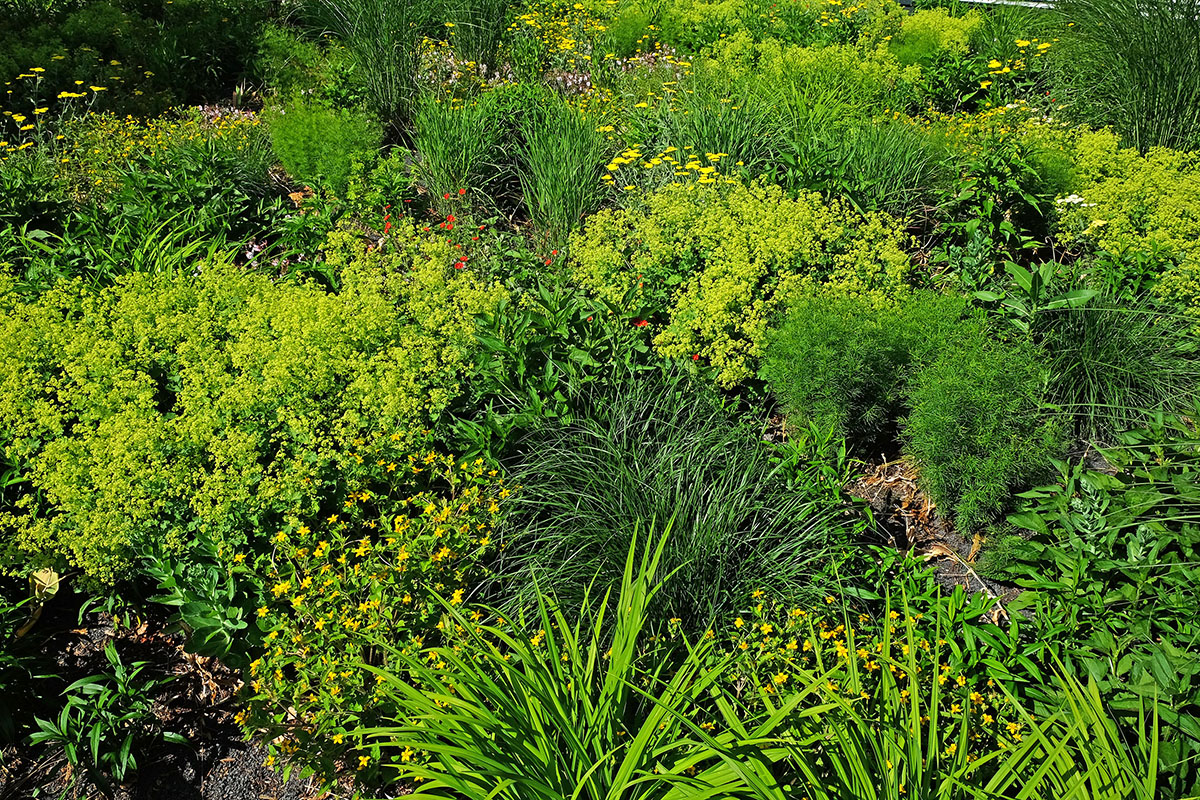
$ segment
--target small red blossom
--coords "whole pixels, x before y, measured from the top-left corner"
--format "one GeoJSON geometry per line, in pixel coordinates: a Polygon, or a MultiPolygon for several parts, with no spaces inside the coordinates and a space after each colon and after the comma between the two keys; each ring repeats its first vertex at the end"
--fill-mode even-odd
{"type": "Polygon", "coordinates": [[[452,196],[448,193],[447,193],[443,195],[443,198],[448,200],[452,196]]]}
{"type": "Polygon", "coordinates": [[[692,355],[692,360],[694,361],[698,361],[700,357],[701,356],[697,353],[692,355]]]}
{"type": "Polygon", "coordinates": [[[467,190],[465,188],[461,188],[457,191],[460,196],[465,195],[465,194],[467,190]]]}
{"type": "Polygon", "coordinates": [[[633,325],[637,327],[644,327],[649,325],[648,320],[637,318],[633,321],[633,325]]]}

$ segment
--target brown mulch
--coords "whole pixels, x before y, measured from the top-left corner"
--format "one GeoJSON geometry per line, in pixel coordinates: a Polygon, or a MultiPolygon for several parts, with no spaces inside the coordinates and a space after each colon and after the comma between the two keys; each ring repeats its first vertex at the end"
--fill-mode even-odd
{"type": "Polygon", "coordinates": [[[234,719],[240,682],[237,672],[216,660],[185,653],[183,635],[168,628],[169,609],[158,607],[143,610],[145,618],[121,620],[105,612],[85,614],[81,622],[67,603],[51,602],[29,636],[48,658],[41,670],[55,674],[44,681],[43,694],[50,698],[76,679],[111,670],[103,652],[107,642],[113,642],[125,665],[143,661],[150,663],[141,677],[174,677],[160,689],[151,711],[159,728],[185,736],[187,745],[158,742],[147,746],[138,758],[138,767],[122,785],[98,786],[84,773],[72,769],[59,746],[9,745],[0,750],[0,800],[35,798],[148,800],[312,800],[318,795],[312,782],[293,776],[289,781],[263,764],[267,754],[263,746],[246,740],[234,719]]]}
{"type": "Polygon", "coordinates": [[[995,599],[994,622],[1007,618],[1005,606],[1019,594],[1019,588],[985,578],[976,571],[975,566],[983,540],[977,535],[969,539],[954,529],[953,525],[940,514],[932,500],[919,488],[916,469],[909,461],[902,459],[879,463],[848,483],[845,488],[850,495],[865,501],[874,513],[879,528],[890,546],[912,552],[933,562],[938,580],[946,588],[961,586],[971,593],[983,592],[995,599]]]}

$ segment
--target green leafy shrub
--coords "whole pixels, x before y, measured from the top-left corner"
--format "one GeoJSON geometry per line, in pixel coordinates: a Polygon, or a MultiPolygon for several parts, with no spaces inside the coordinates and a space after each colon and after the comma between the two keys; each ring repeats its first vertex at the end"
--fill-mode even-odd
{"type": "Polygon", "coordinates": [[[267,118],[272,146],[288,173],[297,181],[311,183],[339,194],[344,192],[353,172],[375,158],[382,139],[382,129],[366,115],[351,110],[325,107],[308,100],[295,99],[271,110],[267,118]]]}
{"type": "Polygon", "coordinates": [[[811,421],[872,450],[886,434],[896,435],[895,424],[907,406],[909,383],[914,375],[955,338],[961,326],[978,326],[978,320],[964,320],[966,301],[922,291],[878,309],[855,298],[815,295],[799,299],[790,309],[783,325],[769,336],[761,373],[788,413],[793,426],[811,421]]]}
{"type": "Polygon", "coordinates": [[[1055,12],[1072,24],[1064,26],[1060,69],[1072,113],[1097,126],[1111,124],[1127,143],[1143,152],[1155,146],[1190,150],[1200,147],[1200,24],[1188,0],[1168,0],[1130,3],[1117,0],[1067,0],[1055,6],[1055,12]]]}
{"type": "MultiPolygon", "coordinates": [[[[453,609],[477,596],[489,557],[499,550],[498,523],[510,492],[503,479],[480,459],[470,463],[431,449],[417,431],[368,435],[352,448],[352,457],[364,464],[343,474],[344,501],[319,519],[291,518],[273,539],[273,552],[253,565],[265,594],[256,619],[264,645],[250,665],[248,707],[239,718],[248,731],[269,731],[273,752],[315,769],[324,780],[336,781],[339,762],[352,758],[361,742],[351,738],[356,730],[390,721],[399,711],[396,703],[366,669],[403,669],[406,654],[421,652],[452,632],[440,597],[453,609]]],[[[227,560],[251,563],[254,555],[226,553],[227,560]]],[[[380,778],[377,766],[358,775],[364,781],[380,778]]]]}
{"type": "Polygon", "coordinates": [[[732,420],[713,397],[691,380],[645,378],[596,395],[576,422],[536,432],[522,446],[513,466],[513,478],[523,489],[513,508],[515,532],[504,557],[504,578],[517,603],[532,603],[534,586],[574,605],[593,580],[599,592],[617,583],[624,557],[639,527],[647,520],[671,520],[673,531],[663,555],[663,566],[671,572],[653,608],[657,619],[678,618],[690,630],[701,630],[757,586],[788,596],[812,596],[821,591],[820,569],[845,533],[831,515],[835,504],[815,491],[815,478],[775,457],[753,430],[732,420]]]}
{"type": "Polygon", "coordinates": [[[1000,512],[1015,489],[1037,483],[1049,473],[1052,458],[1061,457],[1066,447],[1061,423],[1042,409],[1045,373],[1030,345],[997,341],[985,326],[965,330],[959,341],[942,352],[914,377],[909,394],[910,411],[903,423],[904,452],[918,465],[922,485],[942,510],[952,514],[956,525],[963,530],[974,530],[1000,512]]]}
{"type": "Polygon", "coordinates": [[[739,184],[716,188],[692,185],[668,187],[647,198],[643,211],[604,210],[591,217],[585,231],[572,239],[575,275],[582,284],[612,304],[622,304],[645,316],[634,321],[655,325],[655,346],[664,357],[702,360],[711,365],[721,386],[734,386],[755,373],[767,327],[776,313],[801,294],[822,288],[832,295],[865,297],[880,305],[903,289],[911,269],[903,247],[906,236],[893,218],[877,214],[861,216],[836,203],[827,204],[816,194],[789,199],[779,187],[739,184]]]}
{"type": "Polygon", "coordinates": [[[257,51],[253,66],[255,75],[260,78],[271,92],[285,98],[305,95],[318,98],[334,105],[363,105],[367,99],[360,85],[354,80],[352,59],[345,48],[330,40],[319,42],[295,28],[277,24],[267,24],[256,39],[257,51]]]}
{"type": "Polygon", "coordinates": [[[1200,166],[1193,155],[1157,148],[1142,156],[1132,149],[1122,149],[1116,135],[1107,131],[1081,133],[1074,153],[1080,180],[1076,195],[1058,199],[1056,229],[1064,241],[1114,253],[1147,253],[1164,268],[1153,288],[1154,294],[1173,301],[1200,316],[1200,193],[1200,166]]]}
{"type": "Polygon", "coordinates": [[[194,276],[129,275],[97,294],[76,282],[56,287],[36,300],[25,300],[6,285],[2,300],[0,439],[8,455],[26,465],[32,489],[0,522],[8,534],[6,562],[13,567],[26,561],[78,567],[92,582],[109,582],[128,570],[130,549],[155,538],[177,550],[199,529],[218,544],[271,534],[282,513],[312,514],[320,505],[332,467],[349,459],[350,446],[364,431],[406,429],[438,413],[458,391],[459,373],[469,361],[476,313],[491,309],[504,291],[452,266],[452,249],[442,240],[424,240],[410,223],[400,222],[386,249],[367,252],[360,238],[339,230],[326,244],[326,267],[337,275],[343,291],[332,296],[310,285],[288,286],[219,263],[201,264],[194,276]]]}

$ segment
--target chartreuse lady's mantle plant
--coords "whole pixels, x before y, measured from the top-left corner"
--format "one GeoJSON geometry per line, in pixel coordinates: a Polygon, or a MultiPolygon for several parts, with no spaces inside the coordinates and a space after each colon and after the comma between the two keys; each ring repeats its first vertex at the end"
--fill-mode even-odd
{"type": "Polygon", "coordinates": [[[334,295],[311,284],[285,285],[226,263],[203,263],[195,276],[129,275],[98,292],[79,281],[61,284],[31,300],[0,278],[0,442],[8,458],[23,463],[32,490],[0,514],[0,528],[6,535],[5,566],[27,567],[26,559],[64,571],[76,567],[92,583],[110,583],[130,573],[134,552],[153,540],[178,553],[201,535],[218,545],[264,548],[287,516],[315,517],[340,492],[341,475],[360,466],[350,454],[375,430],[419,431],[459,393],[459,381],[474,348],[475,314],[492,310],[505,290],[470,269],[455,269],[457,250],[400,220],[391,230],[386,249],[372,248],[350,230],[335,230],[325,242],[325,264],[342,288],[334,295]]]}
{"type": "Polygon", "coordinates": [[[575,276],[585,287],[611,302],[629,302],[651,313],[643,321],[655,327],[655,346],[663,357],[699,360],[712,367],[721,386],[733,386],[754,375],[768,324],[799,295],[816,292],[865,298],[880,305],[902,293],[911,273],[903,228],[894,218],[880,214],[858,215],[837,202],[827,203],[817,194],[803,194],[792,200],[777,186],[733,184],[707,187],[691,184],[667,187],[648,198],[643,211],[604,210],[591,217],[586,230],[572,239],[575,276]]]}

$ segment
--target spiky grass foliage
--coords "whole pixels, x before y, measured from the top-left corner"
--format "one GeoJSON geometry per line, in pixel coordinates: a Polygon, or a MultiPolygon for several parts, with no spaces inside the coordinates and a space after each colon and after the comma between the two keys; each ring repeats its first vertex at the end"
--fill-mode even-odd
{"type": "Polygon", "coordinates": [[[507,0],[443,0],[445,21],[453,24],[449,28],[449,39],[456,53],[463,61],[472,62],[481,69],[494,71],[498,64],[497,54],[506,25],[507,0]]]}
{"type": "Polygon", "coordinates": [[[674,532],[664,554],[664,567],[673,574],[657,597],[655,611],[659,619],[680,618],[688,629],[699,630],[757,588],[770,589],[784,596],[811,596],[821,590],[820,572],[842,535],[829,500],[811,490],[818,480],[799,473],[777,458],[752,428],[732,420],[712,394],[685,378],[644,379],[592,398],[578,422],[542,430],[524,441],[523,454],[514,466],[515,481],[523,486],[515,511],[517,529],[502,566],[518,605],[532,603],[535,584],[575,606],[587,585],[615,586],[632,535],[646,521],[674,519],[674,532]]]}
{"type": "Polygon", "coordinates": [[[1114,434],[1146,424],[1160,412],[1175,413],[1193,408],[1200,390],[1200,341],[1188,319],[1143,300],[1126,305],[1109,298],[1099,298],[1084,306],[1043,312],[1035,318],[1034,329],[1041,337],[1049,371],[1048,398],[1074,417],[1078,435],[1111,441],[1114,434]]]}
{"type": "Polygon", "coordinates": [[[678,94],[661,122],[662,135],[666,144],[703,159],[706,154],[724,154],[719,162],[722,170],[732,170],[734,164],[741,163],[743,169],[753,174],[765,167],[770,162],[772,135],[778,126],[770,120],[770,104],[759,95],[748,91],[715,74],[710,74],[701,67],[686,91],[678,94]]]}
{"type": "Polygon", "coordinates": [[[431,32],[443,13],[444,0],[300,0],[299,15],[308,24],[337,37],[353,61],[355,80],[360,82],[375,111],[395,128],[408,120],[416,94],[420,42],[431,32]]]}
{"type": "Polygon", "coordinates": [[[521,118],[520,129],[522,139],[520,177],[525,203],[534,222],[550,242],[563,243],[570,232],[579,226],[584,215],[596,209],[604,194],[601,176],[610,148],[602,133],[596,129],[601,125],[596,116],[581,112],[556,95],[547,93],[521,118]]]}
{"type": "Polygon", "coordinates": [[[495,94],[485,93],[469,100],[456,102],[450,97],[427,92],[422,94],[415,111],[413,138],[420,157],[416,167],[417,175],[435,197],[465,189],[480,197],[486,197],[486,187],[500,169],[497,163],[498,148],[504,131],[495,94]]]}
{"type": "Polygon", "coordinates": [[[1194,0],[1064,0],[1055,6],[1064,23],[1059,62],[1072,113],[1096,125],[1112,124],[1129,144],[1143,151],[1158,145],[1187,151],[1200,147],[1200,20],[1194,0]]]}
{"type": "MultiPolygon", "coordinates": [[[[868,657],[882,669],[875,691],[864,698],[855,677],[864,666],[851,651],[841,683],[791,664],[787,665],[797,687],[807,687],[830,711],[801,718],[782,738],[795,743],[790,761],[799,774],[792,782],[797,795],[819,800],[996,800],[1001,797],[1028,800],[1150,800],[1156,796],[1159,732],[1157,705],[1153,700],[1143,701],[1133,742],[1122,736],[1092,679],[1085,683],[1059,667],[1053,683],[1046,687],[1049,712],[1037,719],[1007,689],[1000,687],[1018,715],[1017,727],[1003,747],[982,749],[972,743],[974,733],[992,734],[985,719],[974,720],[968,708],[956,715],[944,712],[942,681],[918,667],[915,647],[894,658],[889,644],[881,651],[868,657]]],[[[947,636],[956,635],[938,611],[937,623],[947,636]]],[[[912,616],[908,617],[909,636],[914,637],[912,616]]]]}
{"type": "MultiPolygon", "coordinates": [[[[669,657],[652,644],[655,596],[666,588],[661,577],[671,533],[666,534],[641,544],[636,534],[630,541],[617,582],[597,598],[587,594],[567,614],[549,596],[538,592],[531,618],[518,620],[515,626],[479,624],[453,605],[445,604],[446,619],[466,632],[463,643],[402,656],[404,676],[376,669],[383,690],[396,707],[397,725],[353,732],[370,743],[382,743],[384,758],[404,778],[420,780],[420,794],[474,800],[665,800],[778,797],[771,768],[783,749],[770,743],[771,734],[803,699],[802,694],[752,722],[743,722],[741,704],[732,695],[724,699],[722,732],[710,735],[693,720],[695,707],[715,692],[729,662],[713,655],[708,638],[669,657]]],[[[482,609],[489,619],[505,618],[497,609],[482,609]]]]}

